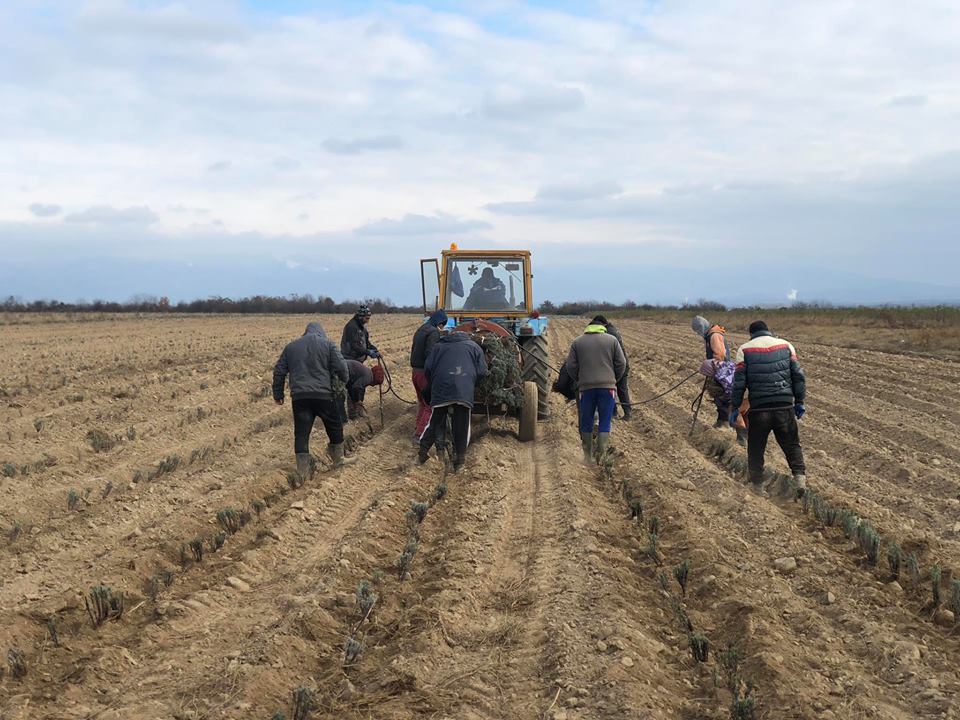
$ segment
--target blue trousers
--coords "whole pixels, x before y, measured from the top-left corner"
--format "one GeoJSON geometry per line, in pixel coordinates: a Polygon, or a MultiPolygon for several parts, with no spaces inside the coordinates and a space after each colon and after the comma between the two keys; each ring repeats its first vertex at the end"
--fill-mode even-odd
{"type": "Polygon", "coordinates": [[[616,389],[596,388],[580,392],[579,423],[581,433],[590,433],[593,429],[595,413],[599,415],[599,432],[609,433],[611,429],[611,421],[616,405],[616,389]]]}

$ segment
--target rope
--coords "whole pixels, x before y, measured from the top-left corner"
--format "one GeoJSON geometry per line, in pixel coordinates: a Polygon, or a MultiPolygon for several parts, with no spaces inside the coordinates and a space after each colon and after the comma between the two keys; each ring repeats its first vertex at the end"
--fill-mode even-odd
{"type": "Polygon", "coordinates": [[[395,398],[408,405],[418,405],[417,401],[409,401],[399,396],[394,389],[393,386],[392,376],[387,365],[382,356],[377,358],[378,364],[384,372],[387,384],[387,391],[383,390],[382,385],[380,390],[381,396],[388,392],[394,396],[395,398]]]}
{"type": "MultiPolygon", "coordinates": [[[[699,373],[699,370],[693,372],[689,375],[666,391],[660,394],[642,401],[627,403],[622,403],[618,402],[617,404],[623,407],[632,407],[646,404],[661,398],[677,389],[699,373]]],[[[548,363],[534,356],[537,361],[542,363],[547,367],[555,372],[559,375],[560,371],[548,363]]],[[[530,351],[525,349],[513,336],[510,336],[514,341],[518,348],[529,355],[533,355],[530,351]]]]}

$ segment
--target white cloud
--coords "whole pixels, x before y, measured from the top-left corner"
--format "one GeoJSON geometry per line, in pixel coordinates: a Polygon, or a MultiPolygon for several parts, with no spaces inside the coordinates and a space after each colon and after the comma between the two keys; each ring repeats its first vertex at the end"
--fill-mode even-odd
{"type": "MultiPolygon", "coordinates": [[[[159,232],[148,252],[169,256],[182,250],[175,240],[214,218],[233,233],[237,251],[269,237],[291,246],[332,237],[403,237],[403,243],[463,232],[498,246],[548,243],[550,252],[586,255],[600,241],[620,246],[615,265],[646,263],[654,245],[680,263],[722,245],[725,254],[748,259],[759,243],[786,235],[831,251],[822,263],[863,261],[875,272],[918,279],[922,263],[942,269],[953,255],[956,177],[926,166],[920,187],[891,179],[890,166],[910,168],[955,149],[960,96],[952,79],[960,75],[960,4],[922,0],[907,11],[895,0],[869,4],[727,0],[716,3],[581,3],[575,13],[514,0],[444,3],[445,12],[421,4],[375,3],[344,11],[330,3],[317,13],[263,4],[256,12],[237,0],[200,3],[124,0],[54,3],[39,13],[33,0],[5,0],[0,15],[0,221],[60,224],[30,209],[38,198],[69,208],[113,209],[68,214],[71,227],[93,224],[148,225],[159,232]],[[872,237],[879,237],[886,253],[863,254],[872,237]]],[[[126,242],[120,233],[102,252],[123,254],[126,242]]]]}
{"type": "Polygon", "coordinates": [[[30,212],[37,217],[42,218],[48,218],[58,216],[62,211],[62,207],[56,204],[32,203],[29,207],[30,212]]]}

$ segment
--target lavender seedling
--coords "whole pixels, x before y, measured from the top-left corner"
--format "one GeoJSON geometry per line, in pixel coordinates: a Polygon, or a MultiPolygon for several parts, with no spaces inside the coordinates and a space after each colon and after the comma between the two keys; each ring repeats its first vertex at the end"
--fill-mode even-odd
{"type": "Polygon", "coordinates": [[[410,510],[406,514],[406,520],[408,527],[414,527],[422,523],[426,516],[429,509],[429,507],[426,503],[420,502],[412,502],[410,510]]]}
{"type": "Polygon", "coordinates": [[[441,500],[447,495],[448,489],[447,485],[444,483],[440,483],[436,486],[433,497],[433,502],[435,503],[441,500]]]}
{"type": "Polygon", "coordinates": [[[650,532],[648,546],[645,553],[654,561],[658,567],[662,564],[658,549],[658,535],[650,532]]]}
{"type": "Polygon", "coordinates": [[[15,465],[11,463],[7,462],[2,467],[2,474],[6,477],[13,477],[16,475],[17,469],[15,465]]]}
{"type": "Polygon", "coordinates": [[[88,597],[84,598],[85,606],[95,628],[110,620],[119,620],[122,616],[124,609],[124,593],[114,593],[111,588],[100,585],[92,588],[88,597]]]}
{"type": "Polygon", "coordinates": [[[708,661],[710,648],[709,641],[703,634],[691,634],[689,638],[690,650],[696,662],[703,663],[708,661]]]}
{"type": "Polygon", "coordinates": [[[930,569],[930,574],[932,585],[932,596],[934,609],[939,608],[941,604],[941,587],[940,589],[942,575],[942,571],[939,565],[935,565],[930,569]]]}
{"type": "Polygon", "coordinates": [[[255,499],[251,504],[252,507],[258,519],[262,513],[267,507],[265,502],[259,499],[255,499]]]}
{"type": "Polygon", "coordinates": [[[745,696],[735,696],[731,706],[731,720],[755,720],[756,700],[748,695],[745,696]]]}
{"type": "Polygon", "coordinates": [[[233,508],[226,508],[217,512],[216,519],[218,523],[224,531],[231,535],[239,531],[248,521],[250,516],[246,511],[238,511],[233,508]]]}
{"type": "Polygon", "coordinates": [[[676,565],[673,569],[673,575],[680,587],[682,596],[685,597],[689,570],[689,563],[687,560],[683,560],[680,564],[676,565]]]}
{"type": "Polygon", "coordinates": [[[955,619],[960,620],[960,580],[954,579],[951,584],[951,589],[950,610],[954,613],[955,619]]]}
{"type": "Polygon", "coordinates": [[[841,514],[841,526],[845,536],[848,540],[852,539],[856,536],[858,527],[860,523],[860,519],[854,512],[845,509],[841,514]]]}
{"type": "Polygon", "coordinates": [[[362,618],[366,618],[370,614],[378,599],[378,595],[373,591],[373,587],[370,581],[366,580],[362,580],[358,585],[356,592],[356,596],[357,606],[362,618]]]}
{"type": "Polygon", "coordinates": [[[630,514],[631,519],[637,519],[638,522],[642,522],[643,518],[643,507],[641,499],[638,497],[632,497],[629,502],[629,504],[631,515],[630,514]]]}
{"type": "Polygon", "coordinates": [[[894,580],[898,580],[900,576],[900,569],[902,557],[902,551],[900,545],[893,541],[887,548],[887,560],[891,575],[894,580]]]}
{"type": "Polygon", "coordinates": [[[412,565],[412,561],[418,548],[418,541],[414,538],[410,538],[407,543],[397,563],[398,576],[401,581],[408,574],[412,565]]]}
{"type": "Polygon", "coordinates": [[[921,578],[919,560],[916,552],[911,552],[907,559],[907,566],[908,572],[912,585],[917,589],[921,583],[921,578]]]}
{"type": "Polygon", "coordinates": [[[293,691],[293,709],[292,720],[309,720],[310,717],[316,705],[315,693],[306,687],[300,686],[293,691]]]}
{"type": "Polygon", "coordinates": [[[37,433],[41,433],[44,428],[44,420],[37,418],[33,424],[35,429],[37,433]]]}
{"type": "Polygon", "coordinates": [[[60,647],[60,644],[54,616],[51,616],[48,620],[46,624],[47,629],[50,636],[51,640],[55,647],[60,647]]]}
{"type": "Polygon", "coordinates": [[[649,521],[648,530],[650,534],[654,535],[658,535],[660,530],[660,520],[659,516],[652,516],[649,521]]]}
{"type": "Polygon", "coordinates": [[[7,537],[10,543],[16,542],[20,537],[23,531],[23,527],[21,521],[15,521],[7,533],[7,537]]]}
{"type": "Polygon", "coordinates": [[[12,677],[19,679],[27,675],[27,664],[23,652],[16,648],[9,648],[7,655],[7,661],[12,677]]]}
{"type": "Polygon", "coordinates": [[[202,562],[204,552],[203,539],[199,537],[189,541],[188,546],[193,558],[197,563],[202,562]]]}
{"type": "Polygon", "coordinates": [[[352,665],[359,659],[363,651],[362,643],[351,636],[346,641],[344,647],[344,665],[352,665]]]}
{"type": "Polygon", "coordinates": [[[108,482],[104,488],[101,492],[101,499],[105,499],[109,496],[113,489],[113,485],[112,481],[108,481],[108,482]]]}
{"type": "Polygon", "coordinates": [[[659,585],[663,591],[669,593],[669,580],[665,571],[659,572],[657,577],[659,585]]]}
{"type": "Polygon", "coordinates": [[[209,539],[209,544],[211,552],[218,552],[223,546],[228,535],[224,532],[220,532],[209,539]]]}
{"type": "Polygon", "coordinates": [[[72,511],[76,509],[80,496],[77,490],[73,489],[69,489],[67,497],[67,504],[68,510],[72,511]]]}

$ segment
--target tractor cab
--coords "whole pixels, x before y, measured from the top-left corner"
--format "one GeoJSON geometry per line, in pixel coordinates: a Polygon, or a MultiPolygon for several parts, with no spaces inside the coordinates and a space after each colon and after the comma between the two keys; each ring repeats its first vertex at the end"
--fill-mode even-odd
{"type": "Polygon", "coordinates": [[[524,250],[461,250],[454,244],[442,252],[440,259],[424,259],[420,261],[423,307],[425,316],[442,309],[448,316],[448,327],[466,331],[476,336],[496,336],[516,349],[525,392],[524,411],[521,415],[521,439],[533,439],[537,419],[545,419],[549,413],[549,372],[547,338],[548,321],[535,310],[532,285],[531,252],[524,250]]]}
{"type": "Polygon", "coordinates": [[[454,245],[442,252],[441,259],[421,259],[421,272],[424,313],[428,314],[442,308],[450,317],[454,326],[466,320],[481,319],[497,323],[516,336],[542,334],[546,326],[534,309],[530,251],[512,251],[460,250],[454,245]]]}

